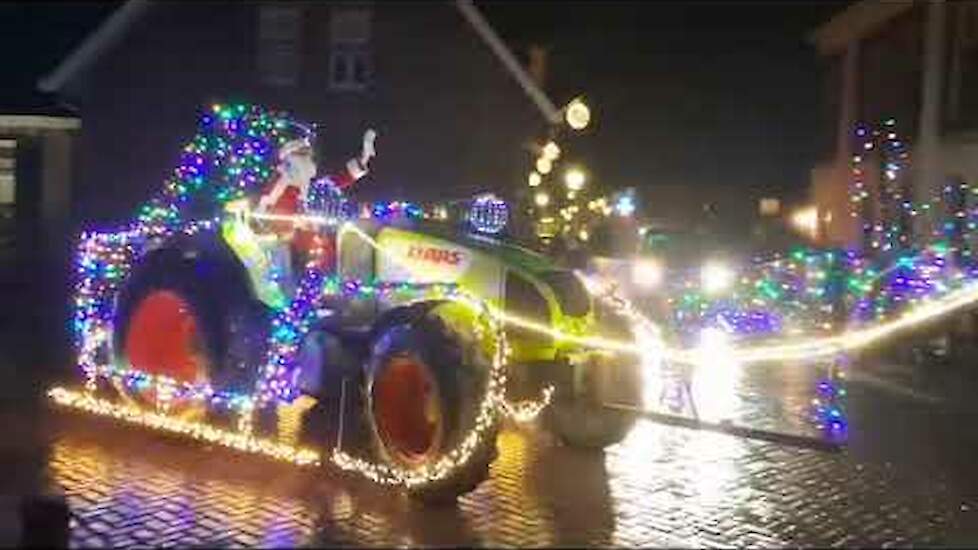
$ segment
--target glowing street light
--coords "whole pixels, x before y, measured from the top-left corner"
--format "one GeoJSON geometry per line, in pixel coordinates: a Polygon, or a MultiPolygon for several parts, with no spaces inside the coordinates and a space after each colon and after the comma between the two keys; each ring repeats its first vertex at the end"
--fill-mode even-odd
{"type": "Polygon", "coordinates": [[[557,159],[560,155],[561,151],[558,145],[553,141],[549,141],[542,149],[543,158],[553,161],[557,159]]]}
{"type": "Polygon", "coordinates": [[[664,272],[662,264],[658,261],[654,259],[644,259],[633,262],[632,269],[632,283],[644,289],[650,289],[659,286],[663,280],[664,272]]]}
{"type": "Polygon", "coordinates": [[[545,157],[539,157],[536,162],[536,170],[541,174],[545,175],[549,173],[553,169],[552,161],[545,157]]]}
{"type": "Polygon", "coordinates": [[[541,183],[542,179],[540,174],[535,171],[529,174],[528,179],[528,185],[531,187],[538,187],[541,183]]]}
{"type": "Polygon", "coordinates": [[[614,205],[614,209],[619,216],[624,217],[630,217],[636,210],[635,198],[629,194],[624,194],[619,197],[614,205]]]}
{"type": "Polygon", "coordinates": [[[711,294],[723,291],[730,287],[734,281],[735,275],[732,269],[720,262],[713,261],[705,264],[701,269],[701,283],[705,291],[711,294]]]}
{"type": "Polygon", "coordinates": [[[808,206],[799,209],[793,212],[791,218],[791,223],[795,229],[804,235],[813,240],[817,239],[818,235],[818,210],[816,206],[808,206]]]}
{"type": "Polygon", "coordinates": [[[580,191],[584,187],[586,180],[586,175],[583,170],[576,168],[572,168],[565,171],[564,180],[567,188],[572,191],[580,191]]]}
{"type": "Polygon", "coordinates": [[[590,118],[590,111],[587,105],[579,98],[572,101],[566,108],[565,119],[568,125],[575,130],[580,130],[584,128],[589,124],[590,118]]]}
{"type": "Polygon", "coordinates": [[[550,201],[550,196],[545,192],[541,191],[536,193],[534,200],[536,205],[539,207],[544,207],[548,205],[550,201]]]}

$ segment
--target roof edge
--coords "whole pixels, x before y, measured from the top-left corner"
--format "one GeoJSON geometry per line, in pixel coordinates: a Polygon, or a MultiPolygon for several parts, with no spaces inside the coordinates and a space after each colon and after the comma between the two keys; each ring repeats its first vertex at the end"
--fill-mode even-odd
{"type": "Polygon", "coordinates": [[[891,19],[912,8],[916,4],[915,0],[862,0],[849,6],[818,27],[808,35],[808,41],[815,46],[819,54],[825,56],[832,55],[841,51],[852,41],[866,36],[891,19]]]}
{"type": "Polygon", "coordinates": [[[71,52],[55,69],[38,80],[37,87],[40,91],[54,93],[59,91],[81,71],[88,67],[103,53],[117,42],[136,19],[141,16],[150,5],[150,0],[128,0],[100,24],[98,28],[87,36],[76,49],[71,52]]]}
{"type": "Polygon", "coordinates": [[[9,130],[31,129],[50,130],[75,130],[80,129],[81,125],[79,117],[63,116],[35,115],[0,115],[0,129],[9,130]]]}

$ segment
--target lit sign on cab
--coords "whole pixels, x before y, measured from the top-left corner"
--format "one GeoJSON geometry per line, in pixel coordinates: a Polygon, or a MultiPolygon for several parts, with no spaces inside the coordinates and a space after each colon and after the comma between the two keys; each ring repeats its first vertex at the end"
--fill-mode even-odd
{"type": "Polygon", "coordinates": [[[407,280],[418,282],[456,282],[467,270],[472,260],[472,255],[466,249],[433,239],[394,230],[385,230],[378,238],[382,248],[388,251],[389,255],[380,255],[377,275],[388,281],[407,280]]]}
{"type": "Polygon", "coordinates": [[[454,250],[443,248],[430,246],[410,245],[406,255],[408,259],[436,264],[455,266],[462,264],[465,257],[465,253],[459,250],[454,250]]]}

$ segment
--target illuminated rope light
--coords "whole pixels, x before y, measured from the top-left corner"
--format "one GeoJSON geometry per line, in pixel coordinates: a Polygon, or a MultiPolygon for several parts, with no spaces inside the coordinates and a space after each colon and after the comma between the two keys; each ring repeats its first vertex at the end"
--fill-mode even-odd
{"type": "Polygon", "coordinates": [[[504,400],[500,403],[504,413],[513,420],[519,423],[526,423],[531,422],[536,419],[539,415],[552,401],[553,394],[555,390],[554,386],[550,385],[542,390],[540,399],[515,402],[504,400]]]}
{"type": "Polygon", "coordinates": [[[336,226],[346,222],[340,219],[314,215],[293,215],[281,214],[263,213],[252,211],[245,211],[247,217],[265,221],[276,221],[291,222],[295,224],[306,224],[330,226],[336,226]]]}
{"type": "Polygon", "coordinates": [[[247,433],[224,430],[203,423],[185,420],[159,413],[142,410],[135,406],[118,404],[105,399],[100,399],[86,392],[80,392],[58,387],[48,390],[48,395],[54,403],[60,406],[114,419],[127,423],[189,437],[196,440],[219,445],[240,451],[264,456],[277,460],[301,466],[318,466],[321,462],[320,454],[314,450],[295,447],[270,440],[253,436],[247,433]]]}
{"type": "MultiPolygon", "coordinates": [[[[735,348],[731,353],[738,361],[749,362],[763,362],[821,358],[835,355],[843,351],[850,351],[866,347],[893,334],[949,314],[955,311],[978,302],[978,284],[972,284],[967,287],[953,291],[947,295],[931,302],[920,305],[898,318],[874,327],[850,331],[834,336],[812,339],[796,343],[735,348]]],[[[686,356],[689,352],[684,351],[672,357],[684,361],[688,360],[686,356]]]]}
{"type": "MultiPolygon", "coordinates": [[[[499,416],[499,403],[505,399],[505,386],[506,382],[505,365],[509,351],[501,325],[490,315],[485,315],[497,337],[494,340],[495,346],[487,389],[480,404],[474,427],[467,433],[458,446],[446,453],[433,464],[428,464],[416,469],[410,469],[392,465],[380,464],[353,457],[338,449],[331,454],[331,462],[343,470],[356,472],[379,484],[401,486],[412,488],[429,484],[449,477],[459,468],[465,465],[475,452],[487,443],[484,438],[495,426],[499,416]]],[[[476,311],[486,313],[485,304],[471,297],[460,294],[456,301],[476,311]]],[[[480,339],[479,328],[482,325],[478,324],[476,337],[480,339]]]]}

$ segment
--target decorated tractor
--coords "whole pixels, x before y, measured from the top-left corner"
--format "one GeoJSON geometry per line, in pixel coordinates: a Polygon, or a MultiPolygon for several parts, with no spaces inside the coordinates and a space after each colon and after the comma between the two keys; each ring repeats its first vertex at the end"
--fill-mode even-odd
{"type": "Polygon", "coordinates": [[[598,449],[622,439],[631,420],[604,403],[634,403],[640,390],[634,360],[580,345],[593,337],[629,338],[629,326],[596,301],[575,274],[506,239],[507,206],[492,195],[429,210],[407,202],[355,204],[342,191],[365,172],[373,150],[373,133],[367,132],[363,153],[337,174],[314,180],[313,131],[284,115],[245,105],[217,105],[201,115],[199,131],[160,194],[141,209],[136,220],[120,232],[84,234],[80,242],[75,324],[80,366],[86,378],[86,391],[72,398],[84,408],[158,427],[302,462],[317,462],[307,449],[329,449],[331,463],[428,500],[452,499],[482,482],[495,455],[495,434],[504,416],[524,420],[540,413],[545,425],[566,444],[598,449]]]}

